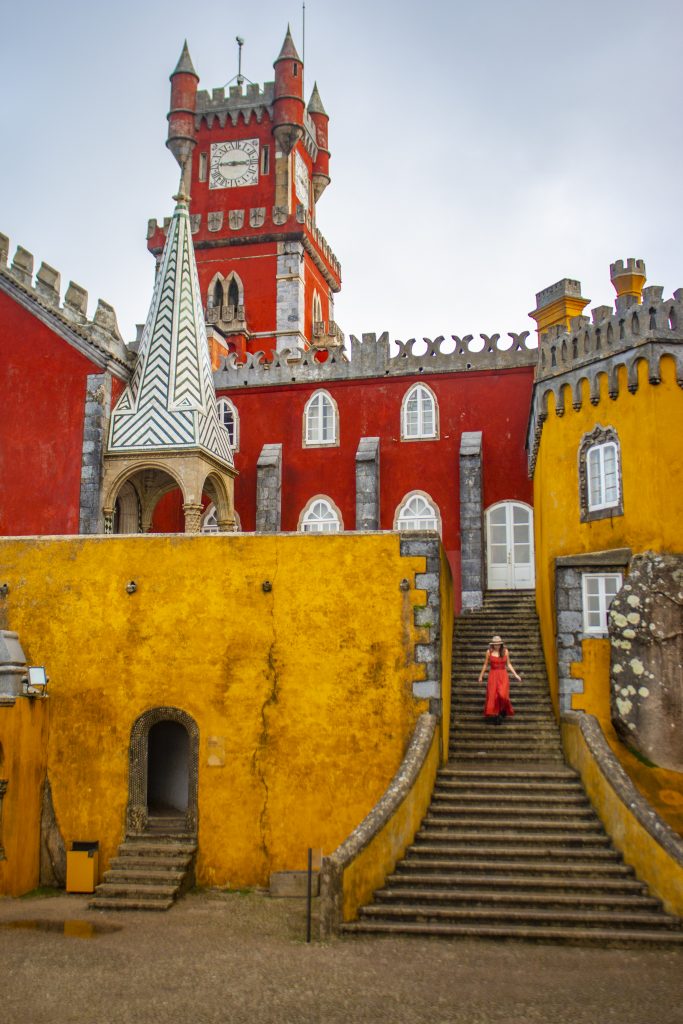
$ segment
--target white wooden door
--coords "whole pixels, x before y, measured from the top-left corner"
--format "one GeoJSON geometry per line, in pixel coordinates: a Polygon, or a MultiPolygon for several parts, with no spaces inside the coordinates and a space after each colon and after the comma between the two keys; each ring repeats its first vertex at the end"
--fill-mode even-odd
{"type": "Polygon", "coordinates": [[[487,589],[532,589],[535,584],[533,538],[533,512],[529,506],[516,502],[506,501],[497,504],[488,509],[486,514],[487,532],[487,589]]]}

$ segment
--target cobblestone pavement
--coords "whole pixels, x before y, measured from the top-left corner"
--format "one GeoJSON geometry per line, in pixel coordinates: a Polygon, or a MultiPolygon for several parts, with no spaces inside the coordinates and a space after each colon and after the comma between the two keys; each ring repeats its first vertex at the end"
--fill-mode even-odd
{"type": "Polygon", "coordinates": [[[85,898],[65,895],[46,898],[0,899],[0,1024],[239,1024],[377,1024],[611,1024],[682,1024],[683,951],[602,949],[510,943],[408,939],[340,940],[306,945],[304,910],[299,900],[274,900],[256,893],[192,893],[166,914],[88,912],[85,898]],[[118,925],[119,929],[86,939],[63,934],[64,919],[118,925]],[[28,921],[51,922],[54,930],[33,929],[28,921]],[[22,920],[22,927],[6,927],[22,920]]]}

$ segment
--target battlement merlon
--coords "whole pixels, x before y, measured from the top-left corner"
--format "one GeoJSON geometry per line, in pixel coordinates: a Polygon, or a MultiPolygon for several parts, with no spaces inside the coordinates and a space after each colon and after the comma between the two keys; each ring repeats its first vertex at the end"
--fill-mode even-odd
{"type": "MultiPolygon", "coordinates": [[[[203,119],[210,130],[216,122],[222,130],[230,120],[233,127],[237,125],[240,115],[246,125],[254,116],[258,124],[262,123],[265,113],[272,122],[274,118],[275,82],[265,82],[262,87],[257,83],[246,84],[246,91],[240,85],[230,86],[227,95],[224,87],[216,88],[211,91],[199,90],[196,97],[195,116],[195,130],[199,131],[203,119]]],[[[314,163],[318,156],[317,136],[315,122],[306,109],[303,113],[304,132],[302,140],[314,163]]]]}
{"type": "Polygon", "coordinates": [[[536,321],[539,335],[558,324],[568,325],[572,316],[580,315],[590,300],[582,298],[580,281],[565,278],[536,293],[536,309],[530,312],[529,316],[536,321]]]}
{"type": "Polygon", "coordinates": [[[274,385],[288,385],[299,383],[327,383],[344,380],[452,373],[482,370],[500,370],[536,366],[539,351],[528,344],[529,331],[508,334],[510,341],[504,349],[499,334],[479,335],[480,341],[475,341],[474,335],[444,337],[396,342],[397,351],[392,354],[388,332],[363,334],[360,339],[352,335],[350,339],[350,351],[333,347],[328,348],[326,362],[319,362],[319,349],[284,349],[274,354],[272,361],[267,361],[263,352],[248,354],[245,362],[238,362],[234,354],[224,358],[220,367],[214,374],[214,383],[217,391],[274,385]],[[426,349],[421,352],[414,351],[418,345],[426,349]],[[447,344],[453,351],[444,351],[447,344]]]}
{"type": "Polygon", "coordinates": [[[10,244],[8,236],[0,233],[0,287],[84,354],[103,366],[109,366],[116,376],[127,379],[132,365],[132,357],[120,334],[115,311],[111,305],[99,298],[92,321],[87,317],[88,291],[70,280],[62,304],[60,304],[61,273],[43,261],[34,277],[34,258],[32,253],[18,245],[12,261],[8,267],[10,244]]]}

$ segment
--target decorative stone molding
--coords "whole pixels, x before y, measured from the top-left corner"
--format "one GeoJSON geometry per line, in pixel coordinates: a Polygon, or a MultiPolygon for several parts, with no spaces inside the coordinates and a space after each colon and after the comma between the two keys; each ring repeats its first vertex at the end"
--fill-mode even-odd
{"type": "Polygon", "coordinates": [[[427,630],[427,639],[417,643],[415,647],[414,660],[416,664],[425,664],[425,680],[413,680],[413,695],[418,699],[429,699],[431,712],[440,720],[442,712],[442,700],[441,696],[442,676],[441,641],[442,615],[440,586],[441,582],[441,543],[438,534],[426,531],[401,532],[400,555],[407,557],[423,556],[426,560],[425,573],[416,573],[414,579],[414,589],[426,591],[427,599],[425,606],[413,607],[414,624],[422,630],[427,630]]]}
{"type": "Polygon", "coordinates": [[[578,452],[579,505],[581,522],[586,522],[598,520],[624,514],[622,474],[621,465],[621,450],[617,433],[614,428],[597,425],[594,429],[582,437],[578,452]],[[611,442],[615,444],[617,453],[617,468],[619,495],[618,502],[611,507],[597,510],[589,508],[589,487],[587,473],[587,456],[590,449],[596,445],[611,442]]]}
{"type": "Polygon", "coordinates": [[[647,363],[649,384],[660,384],[660,361],[665,355],[675,359],[677,383],[683,388],[683,289],[676,290],[671,299],[663,301],[661,287],[654,286],[643,289],[643,301],[639,305],[633,296],[620,296],[615,313],[608,305],[594,308],[592,324],[586,317],[573,317],[570,331],[557,327],[540,336],[539,359],[527,438],[529,473],[533,475],[543,425],[548,414],[549,398],[553,395],[555,415],[562,417],[565,410],[565,394],[569,392],[573,408],[577,411],[582,408],[586,383],[591,404],[599,404],[602,375],[606,376],[608,396],[614,400],[619,396],[620,370],[625,367],[627,388],[632,394],[638,390],[638,367],[641,360],[647,363]]]}
{"type": "Polygon", "coordinates": [[[317,351],[297,348],[281,348],[269,362],[263,352],[248,354],[242,363],[234,353],[225,358],[213,376],[217,390],[239,389],[295,383],[327,383],[331,381],[421,375],[512,368],[537,365],[538,349],[526,345],[530,333],[509,334],[514,343],[507,349],[499,345],[500,335],[480,335],[486,344],[478,351],[473,348],[474,340],[472,334],[463,338],[450,336],[457,343],[452,351],[443,351],[447,341],[442,335],[433,340],[424,339],[425,352],[416,352],[417,340],[397,341],[397,354],[391,354],[388,332],[350,337],[350,353],[329,347],[324,363],[317,351]]]}
{"type": "Polygon", "coordinates": [[[152,727],[163,720],[177,722],[185,728],[189,739],[188,784],[188,804],[186,814],[186,830],[191,833],[196,833],[198,824],[198,777],[199,755],[199,730],[195,721],[183,710],[175,707],[165,706],[152,709],[140,715],[132,727],[129,754],[129,793],[126,820],[128,834],[144,834],[148,819],[147,798],[149,733],[152,727]]]}
{"type": "Polygon", "coordinates": [[[27,674],[27,661],[17,633],[9,630],[0,629],[0,695],[15,698],[23,693],[23,680],[27,674]]]}
{"type": "MultiPolygon", "coordinates": [[[[435,738],[438,723],[435,714],[424,713],[418,719],[411,740],[401,764],[382,797],[365,818],[330,856],[323,858],[320,880],[320,938],[326,939],[338,933],[343,919],[343,882],[344,874],[396,813],[402,804],[411,794],[424,769],[435,738]]],[[[403,836],[406,847],[414,835],[403,836]]],[[[393,864],[387,864],[386,873],[393,869],[393,864]]],[[[434,780],[428,790],[430,797],[434,780]]]]}
{"type": "Polygon", "coordinates": [[[560,711],[572,711],[572,695],[584,693],[584,681],[571,675],[571,665],[582,661],[582,640],[595,638],[583,632],[583,573],[588,572],[623,572],[631,557],[631,549],[621,548],[610,550],[555,558],[555,606],[557,614],[556,643],[558,678],[558,695],[560,711]]]}

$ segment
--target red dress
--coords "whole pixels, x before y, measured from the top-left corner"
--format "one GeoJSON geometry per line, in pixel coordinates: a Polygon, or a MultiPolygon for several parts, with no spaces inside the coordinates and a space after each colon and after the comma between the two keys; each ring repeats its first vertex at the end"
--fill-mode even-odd
{"type": "Polygon", "coordinates": [[[484,712],[484,717],[509,716],[515,715],[509,698],[510,682],[506,666],[507,660],[507,651],[503,657],[491,654],[489,660],[489,672],[485,707],[484,712]]]}

